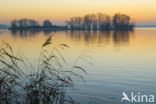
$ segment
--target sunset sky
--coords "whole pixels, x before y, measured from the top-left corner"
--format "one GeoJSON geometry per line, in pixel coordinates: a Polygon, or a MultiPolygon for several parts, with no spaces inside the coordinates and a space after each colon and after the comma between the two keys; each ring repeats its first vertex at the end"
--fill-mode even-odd
{"type": "Polygon", "coordinates": [[[10,21],[14,19],[25,18],[30,18],[35,19],[41,22],[45,19],[50,19],[53,23],[58,24],[63,24],[66,19],[67,21],[70,17],[77,16],[82,16],[89,13],[95,13],[100,12],[105,13],[111,16],[115,13],[123,13],[129,15],[135,20],[136,20],[137,24],[153,25],[156,24],[156,0],[1,0],[0,3],[0,25],[1,23],[5,24],[9,24],[10,21]]]}

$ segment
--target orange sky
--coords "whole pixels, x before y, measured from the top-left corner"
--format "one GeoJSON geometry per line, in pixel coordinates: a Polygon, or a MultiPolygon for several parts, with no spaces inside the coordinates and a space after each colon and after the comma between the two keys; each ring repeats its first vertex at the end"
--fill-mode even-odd
{"type": "Polygon", "coordinates": [[[156,0],[1,0],[0,3],[0,23],[4,23],[8,24],[12,19],[26,18],[30,18],[35,19],[39,21],[43,21],[45,19],[49,19],[53,22],[55,23],[62,24],[64,21],[73,16],[81,16],[85,14],[91,13],[95,13],[100,12],[108,14],[112,16],[114,13],[118,12],[127,14],[137,21],[138,24],[156,24],[156,0]]]}

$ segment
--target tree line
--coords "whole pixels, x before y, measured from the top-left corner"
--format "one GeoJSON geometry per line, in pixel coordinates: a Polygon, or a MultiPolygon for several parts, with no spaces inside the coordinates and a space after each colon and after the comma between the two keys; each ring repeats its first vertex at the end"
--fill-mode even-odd
{"type": "Polygon", "coordinates": [[[57,26],[52,24],[50,20],[44,20],[42,25],[40,25],[38,21],[31,19],[23,19],[15,20],[11,21],[11,29],[20,29],[43,28],[60,29],[64,29],[81,30],[102,30],[119,29],[133,29],[135,25],[135,23],[131,20],[130,16],[123,14],[119,14],[121,13],[116,14],[112,17],[109,16],[109,15],[101,13],[96,13],[98,14],[88,14],[82,17],[72,17],[70,20],[66,21],[66,26],[57,26]]]}
{"type": "Polygon", "coordinates": [[[136,25],[135,24],[128,15],[118,13],[113,16],[112,18],[108,15],[106,14],[98,13],[96,14],[88,14],[82,17],[72,17],[70,20],[66,21],[66,23],[68,27],[68,28],[73,29],[84,29],[91,30],[89,29],[102,30],[118,29],[134,29],[132,28],[136,25]]]}
{"type": "Polygon", "coordinates": [[[17,20],[16,19],[11,21],[11,29],[19,29],[32,28],[39,28],[44,27],[48,28],[53,27],[53,26],[50,20],[45,20],[43,21],[43,25],[40,25],[38,21],[31,19],[27,19],[26,18],[17,20]]]}

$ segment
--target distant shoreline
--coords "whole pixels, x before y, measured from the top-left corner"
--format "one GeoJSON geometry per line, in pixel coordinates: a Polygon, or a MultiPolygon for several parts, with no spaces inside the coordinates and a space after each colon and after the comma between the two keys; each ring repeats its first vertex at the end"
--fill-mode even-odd
{"type": "MultiPolygon", "coordinates": [[[[61,28],[28,28],[18,29],[4,28],[0,28],[1,29],[15,30],[18,30],[16,31],[21,30],[89,30],[87,31],[91,30],[95,30],[96,32],[96,30],[105,31],[110,31],[115,29],[104,30],[96,29],[75,29],[61,28]]],[[[119,30],[132,30],[136,28],[156,28],[156,26],[136,26],[132,29],[116,29],[119,30]]]]}

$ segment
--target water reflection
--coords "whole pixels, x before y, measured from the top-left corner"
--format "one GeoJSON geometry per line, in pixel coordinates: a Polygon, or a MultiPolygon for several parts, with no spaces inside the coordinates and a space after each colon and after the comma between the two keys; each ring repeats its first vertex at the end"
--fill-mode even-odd
{"type": "Polygon", "coordinates": [[[34,29],[30,30],[11,30],[12,35],[17,36],[17,35],[22,37],[33,36],[38,34],[42,32],[44,33],[42,34],[48,35],[52,33],[53,32],[57,32],[55,30],[51,30],[47,29],[43,30],[37,29],[34,29]]]}
{"type": "Polygon", "coordinates": [[[39,30],[11,30],[12,35],[17,36],[25,37],[30,36],[32,36],[37,34],[41,31],[39,30]]]}
{"type": "Polygon", "coordinates": [[[130,30],[112,31],[114,30],[110,31],[100,31],[94,30],[90,31],[84,30],[83,31],[77,30],[65,30],[61,31],[57,30],[50,30],[46,29],[48,30],[11,30],[12,35],[17,36],[23,37],[34,36],[42,32],[43,32],[44,35],[57,34],[59,34],[61,32],[67,36],[67,38],[69,38],[74,41],[76,42],[80,42],[82,41],[86,43],[86,45],[98,43],[96,44],[107,44],[111,42],[115,45],[113,46],[117,46],[117,47],[121,46],[128,45],[130,40],[130,36],[133,36],[134,32],[134,30],[130,30]]]}
{"type": "Polygon", "coordinates": [[[130,33],[132,35],[134,31],[113,31],[113,41],[116,47],[117,46],[123,46],[128,44],[130,40],[130,33]]]}
{"type": "Polygon", "coordinates": [[[123,31],[69,31],[67,32],[71,39],[73,39],[75,41],[85,41],[87,45],[88,44],[94,44],[96,42],[99,44],[107,44],[111,42],[113,42],[115,46],[121,46],[128,45],[128,44],[130,40],[130,36],[133,36],[134,32],[135,31],[125,31],[121,30],[123,31]]]}
{"type": "MultiPolygon", "coordinates": [[[[70,59],[68,63],[72,63],[74,58],[84,49],[88,48],[87,44],[88,45],[95,45],[93,54],[91,54],[92,60],[94,64],[95,70],[90,69],[86,70],[89,73],[84,77],[87,83],[84,86],[81,82],[76,83],[75,88],[73,92],[71,90],[71,94],[80,95],[75,97],[79,99],[83,102],[82,99],[88,100],[89,98],[83,96],[88,95],[92,97],[90,102],[94,102],[93,96],[96,96],[96,98],[104,98],[105,102],[98,99],[99,104],[108,103],[116,104],[120,104],[120,100],[121,100],[120,96],[122,91],[124,90],[128,92],[134,91],[136,92],[140,91],[142,92],[156,94],[151,90],[156,88],[156,83],[155,79],[156,72],[155,68],[156,62],[155,63],[156,57],[156,37],[155,32],[156,34],[156,29],[140,29],[140,28],[133,31],[66,31],[54,31],[48,30],[42,31],[43,30],[22,31],[18,31],[14,32],[14,34],[9,31],[4,30],[0,32],[0,40],[5,41],[12,45],[17,52],[20,48],[26,57],[27,55],[31,63],[33,63],[36,61],[36,57],[40,54],[41,45],[47,38],[50,34],[56,35],[53,40],[53,44],[67,43],[70,47],[69,50],[65,50],[63,54],[65,54],[65,58],[70,59]],[[121,51],[117,51],[116,47],[120,47],[119,50],[121,51]],[[135,40],[133,39],[135,33],[135,40]],[[102,47],[95,47],[100,45],[102,47]],[[114,103],[110,102],[114,100],[114,103]]],[[[88,104],[87,102],[82,104],[88,104]]]]}

